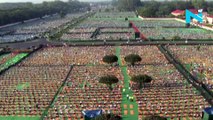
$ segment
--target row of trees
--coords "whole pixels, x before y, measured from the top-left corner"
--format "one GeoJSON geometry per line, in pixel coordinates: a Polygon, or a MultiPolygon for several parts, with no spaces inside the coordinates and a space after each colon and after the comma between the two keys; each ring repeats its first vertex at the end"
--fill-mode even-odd
{"type": "MultiPolygon", "coordinates": [[[[133,66],[134,66],[136,62],[140,62],[142,59],[139,55],[135,54],[130,54],[126,56],[125,56],[124,60],[128,63],[129,63],[133,66]]],[[[107,55],[103,57],[103,62],[104,62],[108,64],[112,64],[118,61],[118,57],[115,55],[107,55]]]]}
{"type": "MultiPolygon", "coordinates": [[[[150,83],[152,81],[152,77],[149,76],[145,74],[146,75],[136,75],[131,77],[131,81],[132,81],[139,84],[139,89],[142,89],[140,88],[145,87],[145,83],[150,83]]],[[[101,77],[99,81],[101,83],[106,84],[109,88],[110,90],[114,89],[112,87],[112,84],[118,83],[118,81],[119,81],[117,77],[113,75],[107,75],[102,77],[101,77]]],[[[142,60],[140,56],[136,54],[131,54],[127,55],[124,59],[124,60],[134,66],[135,63],[140,61],[142,60]]],[[[104,62],[112,65],[114,63],[118,61],[118,57],[115,55],[107,55],[103,57],[103,60],[104,62]]]]}
{"type": "Polygon", "coordinates": [[[80,11],[82,8],[87,9],[89,9],[89,5],[88,3],[84,3],[74,0],[69,0],[68,2],[64,2],[57,0],[58,1],[48,2],[44,2],[41,4],[24,3],[20,3],[14,4],[16,3],[8,3],[3,5],[6,7],[0,9],[0,25],[3,25],[12,23],[17,22],[21,22],[25,20],[42,17],[46,15],[52,15],[50,14],[60,13],[62,17],[67,13],[80,11]],[[8,8],[11,7],[11,9],[8,8]],[[8,6],[10,7],[7,7],[8,6]],[[15,7],[12,7],[13,6],[15,7]]]}
{"type": "MultiPolygon", "coordinates": [[[[145,88],[145,84],[148,83],[150,83],[152,81],[152,77],[145,74],[138,74],[140,75],[135,75],[131,77],[131,81],[139,85],[138,89],[139,88],[140,89],[145,88]]],[[[109,90],[113,90],[113,89],[112,85],[118,83],[119,81],[119,79],[114,75],[108,75],[100,77],[99,82],[100,83],[102,83],[108,86],[109,90]]]]}
{"type": "MultiPolygon", "coordinates": [[[[144,88],[146,83],[150,83],[152,81],[152,77],[145,74],[138,74],[140,75],[135,75],[131,77],[131,81],[136,83],[139,84],[139,89],[144,88]]],[[[109,88],[110,90],[114,90],[113,89],[112,85],[118,83],[119,81],[119,80],[116,76],[112,75],[105,75],[107,76],[103,76],[99,79],[99,83],[101,83],[106,84],[109,88]]],[[[93,119],[94,120],[121,120],[122,118],[113,114],[103,114],[93,119]]],[[[142,60],[140,56],[136,54],[129,54],[124,58],[126,62],[131,63],[129,64],[134,65],[136,61],[137,62],[138,62],[142,60]]],[[[112,64],[116,62],[118,62],[118,57],[115,55],[107,55],[103,57],[103,60],[105,63],[112,64]]],[[[156,115],[151,115],[153,116],[148,116],[143,119],[145,120],[166,120],[166,118],[156,115]]]]}
{"type": "Polygon", "coordinates": [[[137,11],[139,15],[141,15],[145,17],[165,17],[170,16],[170,14],[173,10],[178,9],[184,10],[187,9],[192,9],[194,8],[199,9],[201,8],[208,12],[208,13],[213,14],[213,2],[205,2],[201,0],[185,1],[174,1],[164,2],[150,1],[142,2],[139,0],[113,0],[113,5],[117,6],[118,9],[122,11],[137,11]]]}

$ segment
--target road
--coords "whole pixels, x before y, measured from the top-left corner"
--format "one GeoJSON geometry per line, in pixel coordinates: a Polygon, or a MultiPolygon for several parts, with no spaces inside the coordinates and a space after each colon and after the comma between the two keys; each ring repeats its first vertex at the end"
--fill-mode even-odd
{"type": "MultiPolygon", "coordinates": [[[[201,41],[195,40],[186,42],[184,41],[142,41],[144,42],[136,41],[132,41],[128,43],[126,42],[128,41],[122,41],[118,40],[112,41],[108,41],[104,44],[104,42],[98,41],[92,40],[94,41],[86,41],[70,42],[66,42],[67,45],[118,45],[116,44],[127,45],[169,45],[197,45],[202,44],[209,45],[213,45],[213,40],[211,41],[201,41]]],[[[47,45],[47,44],[52,45],[63,45],[63,42],[51,41],[47,41],[46,39],[42,38],[43,39],[38,39],[31,41],[22,42],[12,43],[7,43],[3,44],[3,43],[0,44],[0,48],[7,47],[14,49],[26,49],[32,46],[47,45]]]]}

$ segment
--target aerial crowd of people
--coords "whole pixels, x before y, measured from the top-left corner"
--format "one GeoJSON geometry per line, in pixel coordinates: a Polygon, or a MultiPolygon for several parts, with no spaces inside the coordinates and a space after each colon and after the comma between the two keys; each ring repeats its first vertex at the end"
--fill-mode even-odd
{"type": "MultiPolygon", "coordinates": [[[[202,110],[207,107],[211,106],[198,90],[191,84],[187,80],[164,55],[160,50],[160,46],[156,45],[120,45],[112,46],[108,45],[104,46],[68,46],[70,45],[57,46],[47,45],[32,53],[25,59],[0,75],[0,116],[7,116],[13,115],[22,116],[43,116],[45,111],[47,113],[44,117],[45,120],[54,119],[83,119],[82,110],[93,110],[102,109],[106,113],[112,113],[120,116],[124,115],[122,106],[123,104],[125,88],[128,84],[133,96],[127,96],[127,99],[138,105],[138,118],[142,119],[147,116],[155,114],[168,118],[175,119],[177,118],[198,119],[202,118],[202,110]],[[149,83],[144,83],[140,90],[138,84],[132,81],[132,77],[139,74],[149,75],[153,80],[149,83]],[[118,79],[118,83],[114,83],[111,91],[107,85],[100,83],[100,78],[107,75],[115,75],[118,79]],[[141,56],[141,61],[131,65],[125,61],[125,57],[131,54],[135,54],[141,56]],[[118,61],[114,64],[110,64],[104,63],[103,57],[107,55],[117,55],[118,61]]],[[[125,18],[137,18],[134,12],[124,12],[112,13],[98,12],[93,16],[70,28],[61,35],[59,40],[69,41],[76,40],[126,40],[135,38],[134,28],[129,27],[129,21],[125,18]]],[[[213,70],[213,47],[208,45],[190,46],[166,45],[166,49],[171,52],[175,59],[179,61],[188,71],[200,81],[204,83],[209,89],[213,90],[213,84],[212,80],[213,70]]],[[[154,20],[150,21],[142,20],[133,20],[133,22],[140,30],[142,34],[148,38],[159,39],[170,39],[175,36],[179,36],[184,39],[212,39],[213,35],[208,31],[198,28],[184,28],[185,24],[175,21],[161,21],[154,20]]],[[[63,25],[85,14],[69,14],[64,18],[60,18],[57,15],[36,21],[10,27],[4,31],[0,30],[0,38],[1,42],[19,41],[43,34],[48,31],[63,25]]],[[[27,55],[29,53],[8,53],[0,55],[0,71],[15,63],[27,55]]]]}
{"type": "Polygon", "coordinates": [[[22,23],[8,27],[0,29],[0,43],[13,42],[23,41],[30,40],[43,37],[45,32],[49,32],[54,29],[64,25],[69,22],[76,18],[80,17],[81,16],[85,14],[83,13],[79,13],[77,14],[70,14],[68,15],[64,18],[62,18],[58,15],[51,16],[42,18],[38,20],[22,23]]]}

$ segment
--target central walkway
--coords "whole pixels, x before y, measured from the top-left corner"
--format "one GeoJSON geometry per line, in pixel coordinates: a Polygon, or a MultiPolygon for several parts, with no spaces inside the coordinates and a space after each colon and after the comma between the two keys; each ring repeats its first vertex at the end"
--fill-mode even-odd
{"type": "Polygon", "coordinates": [[[118,62],[121,69],[122,73],[124,77],[124,86],[122,90],[122,104],[121,102],[122,116],[123,120],[138,120],[138,105],[136,101],[136,99],[133,94],[133,91],[130,89],[128,88],[130,87],[129,84],[130,78],[127,72],[127,66],[123,66],[122,64],[122,60],[120,56],[120,50],[121,50],[119,46],[116,49],[116,55],[118,58],[118,62]],[[132,97],[134,97],[134,100],[132,101],[131,102],[127,96],[132,97]]]}

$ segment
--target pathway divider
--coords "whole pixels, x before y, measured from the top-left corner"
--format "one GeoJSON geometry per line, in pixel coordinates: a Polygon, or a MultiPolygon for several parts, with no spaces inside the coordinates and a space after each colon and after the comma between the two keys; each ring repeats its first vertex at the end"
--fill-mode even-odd
{"type": "Polygon", "coordinates": [[[48,115],[48,110],[52,107],[53,107],[55,103],[57,100],[58,96],[62,91],[67,82],[69,75],[70,75],[73,68],[73,66],[70,66],[69,72],[68,73],[62,84],[54,96],[48,107],[46,108],[41,116],[41,120],[43,120],[45,117],[46,116],[48,115]]]}
{"type": "Polygon", "coordinates": [[[117,46],[116,51],[116,55],[118,58],[118,63],[119,65],[124,78],[124,82],[122,90],[122,103],[121,101],[122,116],[123,120],[138,120],[138,105],[136,101],[136,98],[135,98],[132,90],[128,88],[131,86],[129,86],[129,82],[130,78],[127,72],[127,66],[123,66],[122,64],[122,60],[120,56],[120,46],[117,46]],[[129,97],[133,97],[134,99],[132,102],[129,98],[129,97]]]}

